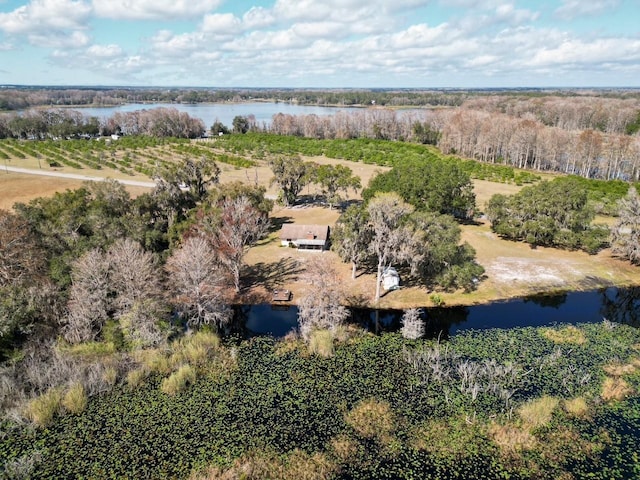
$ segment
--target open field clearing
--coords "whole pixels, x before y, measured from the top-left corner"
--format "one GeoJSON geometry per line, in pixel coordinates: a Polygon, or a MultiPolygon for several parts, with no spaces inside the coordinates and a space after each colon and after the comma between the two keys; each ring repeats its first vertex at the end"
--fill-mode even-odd
{"type": "MultiPolygon", "coordinates": [[[[471,293],[457,292],[437,292],[447,305],[470,305],[532,294],[567,290],[586,290],[615,285],[640,285],[640,269],[629,264],[611,257],[609,249],[592,256],[580,251],[573,252],[550,248],[531,248],[525,243],[502,240],[492,233],[487,222],[476,225],[466,225],[462,227],[462,238],[476,249],[478,262],[486,269],[485,277],[479,284],[477,290],[471,293]]],[[[246,258],[247,266],[245,273],[248,277],[246,284],[250,286],[247,298],[267,300],[270,290],[285,287],[293,292],[295,302],[313,290],[313,286],[300,281],[307,260],[313,255],[323,255],[331,258],[343,282],[344,292],[348,302],[354,305],[371,305],[375,291],[375,271],[359,271],[356,280],[351,280],[351,264],[343,263],[334,252],[307,252],[281,246],[277,230],[250,251],[246,258]]],[[[277,207],[272,215],[275,225],[286,223],[313,224],[333,224],[339,215],[337,211],[318,207],[298,207],[286,209],[277,207]]],[[[399,290],[387,293],[380,299],[380,308],[407,308],[413,306],[428,306],[433,304],[430,297],[434,292],[421,287],[405,286],[399,290]]]]}

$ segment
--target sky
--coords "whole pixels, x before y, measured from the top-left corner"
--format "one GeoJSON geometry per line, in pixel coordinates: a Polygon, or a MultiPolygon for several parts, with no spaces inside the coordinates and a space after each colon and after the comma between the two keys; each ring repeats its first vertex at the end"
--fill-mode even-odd
{"type": "Polygon", "coordinates": [[[469,0],[107,0],[0,0],[0,84],[41,85],[341,88],[636,87],[640,86],[640,0],[541,0],[537,1],[469,0]]]}

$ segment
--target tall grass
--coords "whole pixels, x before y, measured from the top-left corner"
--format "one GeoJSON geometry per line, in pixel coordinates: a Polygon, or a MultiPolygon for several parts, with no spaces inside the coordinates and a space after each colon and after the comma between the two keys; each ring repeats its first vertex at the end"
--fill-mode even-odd
{"type": "Polygon", "coordinates": [[[545,328],[541,330],[542,336],[557,344],[570,344],[581,345],[586,342],[586,337],[584,332],[575,326],[571,325],[559,328],[545,328]]]}
{"type": "Polygon", "coordinates": [[[559,399],[548,396],[544,396],[540,398],[531,400],[520,406],[518,410],[518,413],[524,425],[523,426],[533,429],[546,425],[550,422],[554,411],[557,407],[559,403],[559,399]]]}
{"type": "Polygon", "coordinates": [[[32,399],[26,406],[26,416],[35,424],[39,426],[45,426],[49,424],[60,409],[63,397],[62,390],[59,388],[52,388],[45,393],[32,399]]]}
{"type": "Polygon", "coordinates": [[[309,350],[310,352],[327,358],[332,357],[334,353],[333,336],[332,332],[329,330],[314,330],[311,334],[309,340],[309,350]]]}
{"type": "Polygon", "coordinates": [[[86,407],[88,401],[86,393],[84,387],[81,383],[76,383],[70,387],[65,394],[62,400],[62,404],[67,411],[77,414],[82,412],[86,407]]]}
{"type": "Polygon", "coordinates": [[[172,396],[186,389],[190,385],[194,383],[196,379],[196,371],[191,365],[183,365],[178,370],[162,381],[161,390],[165,393],[172,396]]]}
{"type": "Polygon", "coordinates": [[[624,379],[617,377],[606,377],[602,385],[601,396],[605,401],[613,401],[622,400],[633,393],[633,389],[624,379]]]}

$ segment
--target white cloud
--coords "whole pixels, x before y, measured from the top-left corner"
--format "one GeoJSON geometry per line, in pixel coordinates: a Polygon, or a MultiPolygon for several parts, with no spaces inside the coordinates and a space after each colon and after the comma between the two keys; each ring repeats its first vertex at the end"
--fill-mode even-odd
{"type": "Polygon", "coordinates": [[[97,73],[108,78],[121,79],[135,82],[137,77],[146,71],[157,66],[152,61],[140,55],[128,55],[116,46],[114,45],[101,46],[97,45],[93,45],[85,49],[72,52],[62,49],[53,51],[50,58],[53,63],[59,66],[70,69],[80,69],[92,72],[97,73]]]}
{"type": "Polygon", "coordinates": [[[262,7],[251,7],[243,16],[242,20],[244,28],[249,29],[258,29],[271,26],[275,23],[276,19],[271,10],[266,9],[262,7]]]}
{"type": "Polygon", "coordinates": [[[123,55],[123,51],[121,47],[114,44],[108,45],[93,45],[89,47],[86,51],[89,56],[105,59],[118,57],[123,55]]]}
{"type": "Polygon", "coordinates": [[[331,21],[326,21],[324,22],[305,22],[297,23],[292,26],[292,30],[297,36],[302,37],[325,38],[330,38],[334,39],[342,37],[348,36],[349,32],[342,23],[331,21]]]}
{"type": "Polygon", "coordinates": [[[555,15],[559,18],[566,20],[571,20],[578,17],[585,16],[591,16],[598,15],[608,10],[616,8],[619,4],[619,0],[591,0],[587,1],[581,0],[564,0],[559,8],[555,10],[555,15]]]}
{"type": "Polygon", "coordinates": [[[79,0],[33,0],[28,4],[20,7],[9,13],[0,13],[0,29],[9,34],[28,34],[35,33],[39,35],[45,35],[52,30],[56,32],[71,30],[85,29],[91,12],[91,7],[83,1],[79,0]]]}
{"type": "Polygon", "coordinates": [[[572,39],[564,42],[554,48],[543,48],[533,57],[529,64],[535,67],[542,67],[558,65],[566,65],[571,66],[577,64],[590,65],[635,62],[640,61],[640,40],[632,41],[628,39],[599,39],[589,42],[582,40],[572,39]]]}
{"type": "Polygon", "coordinates": [[[193,52],[203,49],[207,49],[212,47],[203,35],[197,32],[174,35],[169,31],[164,30],[157,33],[151,40],[152,50],[152,54],[154,58],[175,57],[187,57],[193,52]]]}
{"type": "Polygon", "coordinates": [[[519,25],[535,21],[539,17],[539,13],[524,9],[516,9],[512,3],[499,5],[495,10],[495,21],[502,22],[512,25],[519,25]]]}
{"type": "Polygon", "coordinates": [[[47,33],[30,33],[27,37],[30,44],[47,48],[56,48],[75,49],[84,47],[90,43],[90,37],[85,33],[80,31],[76,31],[69,33],[52,31],[47,33]]]}
{"type": "Polygon", "coordinates": [[[242,29],[242,21],[232,14],[211,14],[204,17],[200,29],[205,32],[209,32],[217,34],[228,35],[232,35],[240,33],[242,29]]]}
{"type": "Polygon", "coordinates": [[[185,18],[196,18],[214,10],[222,3],[222,0],[93,0],[93,7],[96,14],[100,17],[123,20],[173,20],[185,18]]]}

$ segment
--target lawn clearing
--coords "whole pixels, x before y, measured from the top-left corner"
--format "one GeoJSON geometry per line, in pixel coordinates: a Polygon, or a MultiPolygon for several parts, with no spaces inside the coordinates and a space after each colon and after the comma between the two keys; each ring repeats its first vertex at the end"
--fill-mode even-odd
{"type": "MultiPolygon", "coordinates": [[[[447,305],[469,305],[525,296],[530,294],[593,289],[609,286],[626,286],[640,284],[640,269],[629,264],[611,257],[609,250],[602,251],[597,255],[540,247],[533,249],[525,243],[502,240],[491,232],[488,222],[481,222],[475,225],[462,225],[462,240],[468,242],[476,249],[478,262],[486,269],[486,277],[480,282],[476,291],[470,293],[458,292],[437,292],[447,305]]],[[[276,288],[285,288],[294,292],[293,303],[313,290],[313,286],[300,281],[308,257],[315,255],[324,255],[331,258],[342,280],[343,290],[348,303],[360,306],[372,306],[375,289],[375,271],[364,272],[360,270],[357,279],[351,280],[351,265],[343,262],[332,252],[308,252],[280,246],[277,228],[269,237],[250,250],[246,258],[247,266],[246,270],[248,289],[245,297],[268,299],[269,292],[276,288]]],[[[277,207],[272,214],[275,226],[285,223],[314,224],[334,224],[339,215],[339,211],[316,207],[301,207],[287,208],[277,207]]],[[[404,308],[434,305],[430,297],[435,292],[419,287],[404,287],[396,291],[386,293],[380,300],[380,308],[404,308]]]]}

